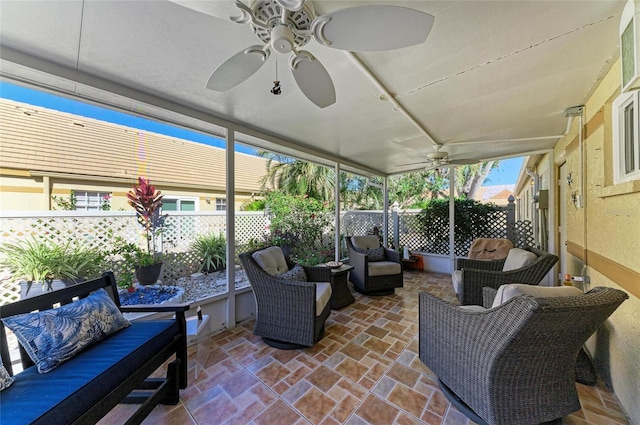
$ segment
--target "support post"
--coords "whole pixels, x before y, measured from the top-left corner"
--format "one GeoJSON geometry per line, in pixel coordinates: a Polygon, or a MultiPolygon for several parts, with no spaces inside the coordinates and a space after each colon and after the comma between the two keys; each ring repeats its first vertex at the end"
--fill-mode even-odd
{"type": "Polygon", "coordinates": [[[334,195],[335,205],[334,209],[335,213],[335,243],[334,256],[335,261],[339,261],[341,256],[341,236],[340,207],[340,163],[335,163],[334,190],[334,195]]]}
{"type": "Polygon", "coordinates": [[[388,247],[388,240],[389,218],[389,208],[388,185],[388,178],[384,176],[383,181],[383,246],[388,247]]]}
{"type": "Polygon", "coordinates": [[[228,128],[226,138],[226,195],[227,199],[226,218],[226,239],[227,243],[226,252],[226,265],[227,287],[228,294],[227,301],[227,315],[226,320],[228,329],[232,328],[236,326],[235,276],[235,132],[233,128],[228,128]]]}

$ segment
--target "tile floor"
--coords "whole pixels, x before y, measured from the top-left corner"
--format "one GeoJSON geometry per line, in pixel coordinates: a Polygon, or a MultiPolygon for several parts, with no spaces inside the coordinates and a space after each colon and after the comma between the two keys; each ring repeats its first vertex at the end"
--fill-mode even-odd
{"type": "MultiPolygon", "coordinates": [[[[257,425],[338,424],[360,425],[371,424],[474,424],[449,404],[439,389],[433,374],[418,359],[418,292],[426,291],[447,300],[454,300],[449,275],[421,272],[406,272],[404,286],[391,296],[369,297],[357,294],[355,303],[331,314],[326,324],[326,335],[315,347],[302,350],[283,351],[269,347],[252,334],[252,321],[210,338],[210,353],[203,370],[194,381],[195,346],[190,347],[191,366],[189,387],[181,392],[181,403],[175,406],[158,406],[143,424],[173,424],[177,425],[206,424],[253,424],[257,425]]],[[[593,387],[577,384],[583,409],[563,419],[564,424],[577,425],[628,424],[613,393],[600,382],[593,387]]],[[[134,406],[120,405],[102,420],[99,424],[121,424],[134,406]]]]}

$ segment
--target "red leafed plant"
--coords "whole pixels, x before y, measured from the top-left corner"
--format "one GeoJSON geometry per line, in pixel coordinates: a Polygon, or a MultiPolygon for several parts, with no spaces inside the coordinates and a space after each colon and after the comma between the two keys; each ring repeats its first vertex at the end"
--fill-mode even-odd
{"type": "Polygon", "coordinates": [[[156,236],[160,233],[163,223],[163,217],[160,217],[160,210],[162,206],[162,199],[164,195],[151,184],[149,179],[145,179],[142,177],[138,177],[138,183],[127,193],[128,203],[135,209],[138,223],[142,226],[146,236],[148,253],[152,255],[156,254],[156,236]]]}

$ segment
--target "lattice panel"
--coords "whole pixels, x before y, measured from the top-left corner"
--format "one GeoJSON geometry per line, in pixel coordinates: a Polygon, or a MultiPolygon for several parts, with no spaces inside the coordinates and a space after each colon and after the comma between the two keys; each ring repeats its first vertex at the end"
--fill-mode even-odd
{"type": "MultiPolygon", "coordinates": [[[[49,239],[57,244],[78,243],[108,251],[113,249],[112,242],[119,236],[130,242],[143,243],[134,213],[124,212],[46,212],[24,216],[4,215],[0,221],[0,244],[13,243],[25,238],[49,239]]],[[[167,215],[162,241],[164,262],[161,280],[166,284],[199,271],[200,260],[190,247],[196,236],[202,234],[226,232],[226,217],[224,212],[208,213],[191,213],[171,213],[167,215]]],[[[436,218],[425,226],[419,218],[419,212],[399,212],[399,245],[394,242],[394,219],[389,220],[389,243],[429,253],[449,255],[448,227],[448,217],[436,218]]],[[[535,245],[531,221],[517,222],[508,227],[506,211],[496,211],[480,220],[473,233],[473,237],[455,241],[455,255],[466,256],[472,240],[478,237],[511,237],[515,245],[521,247],[535,245]]],[[[250,241],[263,241],[267,232],[267,219],[262,212],[242,212],[235,215],[236,249],[235,264],[239,263],[237,254],[247,249],[250,241]]],[[[350,211],[342,213],[341,219],[342,235],[346,236],[372,234],[374,228],[381,229],[383,225],[383,215],[381,211],[350,211]]],[[[0,304],[15,301],[19,296],[19,287],[5,276],[0,283],[0,304]]],[[[327,228],[317,249],[332,249],[334,241],[334,228],[327,228]]],[[[119,277],[123,267],[121,259],[111,257],[109,266],[119,277]]],[[[344,243],[341,250],[346,254],[344,243]]]]}
{"type": "Polygon", "coordinates": [[[347,236],[351,236],[372,234],[374,228],[380,229],[382,233],[383,219],[383,215],[381,211],[347,211],[342,216],[341,221],[342,233],[347,236]]]}
{"type": "Polygon", "coordinates": [[[532,222],[528,220],[514,222],[513,229],[513,237],[512,241],[515,247],[523,248],[529,246],[535,246],[535,238],[533,232],[533,227],[532,222]]]}

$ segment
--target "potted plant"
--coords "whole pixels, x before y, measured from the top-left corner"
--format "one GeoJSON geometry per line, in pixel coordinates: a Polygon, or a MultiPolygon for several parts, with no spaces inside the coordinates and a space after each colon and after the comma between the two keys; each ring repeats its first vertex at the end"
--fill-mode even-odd
{"type": "Polygon", "coordinates": [[[202,261],[200,271],[204,273],[212,273],[224,269],[226,266],[226,240],[223,234],[208,233],[210,234],[198,235],[192,245],[192,249],[195,251],[202,261]]]}
{"type": "Polygon", "coordinates": [[[13,277],[20,280],[22,299],[31,297],[43,292],[56,290],[91,278],[98,277],[103,269],[104,255],[100,250],[80,245],[74,245],[70,242],[62,246],[56,244],[49,240],[38,240],[35,238],[1,246],[3,257],[0,264],[8,268],[13,277]],[[41,292],[33,291],[37,286],[41,287],[41,292]]]}
{"type": "Polygon", "coordinates": [[[131,254],[135,254],[135,258],[130,258],[134,263],[136,277],[139,283],[143,285],[148,285],[155,284],[159,278],[162,266],[162,254],[158,252],[159,244],[158,240],[163,228],[165,216],[160,216],[160,210],[162,206],[163,194],[150,184],[150,180],[142,177],[138,177],[138,183],[127,194],[128,203],[135,209],[138,223],[141,225],[143,234],[146,242],[146,250],[138,249],[134,251],[130,246],[127,248],[131,254]]]}

